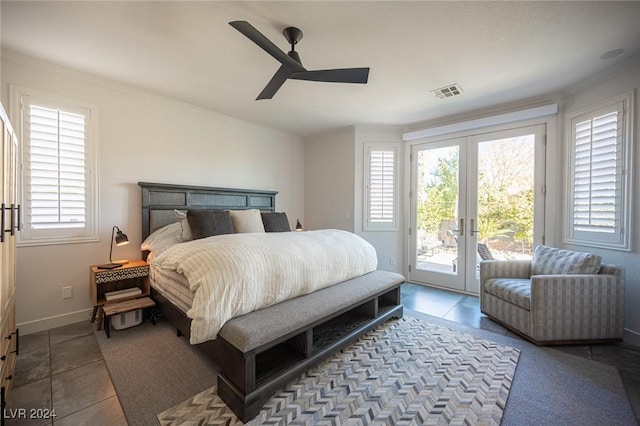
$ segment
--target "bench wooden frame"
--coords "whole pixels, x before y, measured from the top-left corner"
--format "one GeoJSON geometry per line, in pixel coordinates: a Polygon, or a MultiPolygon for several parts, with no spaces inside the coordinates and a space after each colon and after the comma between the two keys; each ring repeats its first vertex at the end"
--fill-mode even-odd
{"type": "MultiPolygon", "coordinates": [[[[211,357],[220,369],[218,376],[218,394],[239,418],[242,422],[247,422],[257,415],[265,402],[279,389],[323,359],[354,341],[373,328],[391,318],[401,318],[403,314],[403,307],[400,303],[400,283],[365,299],[360,299],[348,308],[330,313],[318,321],[305,325],[266,344],[244,353],[222,337],[197,345],[211,357]],[[314,344],[314,336],[321,332],[324,327],[336,327],[341,330],[320,344],[314,344]]],[[[190,336],[190,320],[186,315],[152,288],[152,295],[168,321],[178,329],[178,335],[190,336]]]]}
{"type": "MultiPolygon", "coordinates": [[[[404,314],[399,295],[403,277],[399,279],[392,279],[375,291],[350,301],[348,306],[337,309],[325,306],[318,306],[322,311],[322,317],[296,328],[289,328],[287,332],[260,346],[243,351],[224,338],[223,328],[216,339],[197,345],[211,357],[220,368],[218,379],[218,394],[244,423],[258,414],[262,406],[277,390],[321,360],[358,338],[376,326],[393,317],[400,318],[404,314]]],[[[157,184],[139,183],[142,188],[143,239],[156,229],[174,221],[173,209],[186,210],[190,208],[232,209],[257,208],[266,211],[275,211],[275,191],[256,191],[157,184]],[[200,201],[194,206],[189,202],[195,199],[200,201]],[[205,199],[209,204],[200,202],[205,199]]],[[[178,335],[190,336],[190,318],[153,288],[150,294],[170,323],[177,328],[178,335]]],[[[350,280],[324,290],[339,290],[340,286],[349,284],[350,280]]],[[[259,315],[260,310],[246,315],[259,315]]],[[[295,303],[296,298],[283,303],[295,303]]],[[[311,294],[302,297],[315,297],[311,294]]]]}

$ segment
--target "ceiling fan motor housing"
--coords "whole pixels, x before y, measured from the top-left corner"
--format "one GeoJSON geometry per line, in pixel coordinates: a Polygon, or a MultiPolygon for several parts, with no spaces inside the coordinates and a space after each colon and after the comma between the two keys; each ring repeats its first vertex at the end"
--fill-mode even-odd
{"type": "Polygon", "coordinates": [[[296,44],[302,39],[303,35],[302,31],[299,29],[295,27],[288,27],[283,30],[283,34],[286,39],[292,46],[296,44]]]}
{"type": "Polygon", "coordinates": [[[302,39],[303,35],[302,31],[295,27],[288,27],[283,30],[284,36],[291,46],[291,50],[288,53],[289,56],[300,64],[302,64],[299,54],[295,50],[295,45],[302,39]]]}

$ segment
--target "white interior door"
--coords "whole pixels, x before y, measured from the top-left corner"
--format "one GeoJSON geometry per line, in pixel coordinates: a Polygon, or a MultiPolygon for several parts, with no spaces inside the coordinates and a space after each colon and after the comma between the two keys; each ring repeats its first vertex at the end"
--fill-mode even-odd
{"type": "Polygon", "coordinates": [[[541,244],[544,225],[544,124],[414,145],[411,150],[411,215],[409,280],[476,294],[479,292],[479,263],[483,258],[512,259],[530,258],[535,245],[541,244]]]}

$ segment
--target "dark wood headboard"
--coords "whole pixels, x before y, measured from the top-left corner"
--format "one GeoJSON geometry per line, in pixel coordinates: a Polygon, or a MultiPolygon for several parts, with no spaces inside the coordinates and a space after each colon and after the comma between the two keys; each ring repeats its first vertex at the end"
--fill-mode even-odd
{"type": "Polygon", "coordinates": [[[206,209],[226,210],[257,209],[264,211],[275,211],[275,197],[278,191],[251,190],[195,186],[137,182],[142,189],[142,241],[148,237],[152,232],[166,225],[178,221],[173,210],[206,209]]]}

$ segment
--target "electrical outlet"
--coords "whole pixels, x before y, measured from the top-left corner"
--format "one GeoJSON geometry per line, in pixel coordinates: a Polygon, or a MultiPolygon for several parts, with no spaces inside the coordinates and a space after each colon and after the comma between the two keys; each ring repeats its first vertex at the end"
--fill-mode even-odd
{"type": "Polygon", "coordinates": [[[72,286],[65,286],[67,287],[62,287],[62,299],[67,299],[72,298],[73,295],[72,286]]]}
{"type": "Polygon", "coordinates": [[[395,266],[396,262],[396,261],[395,257],[390,257],[389,259],[389,263],[391,266],[395,266]]]}

